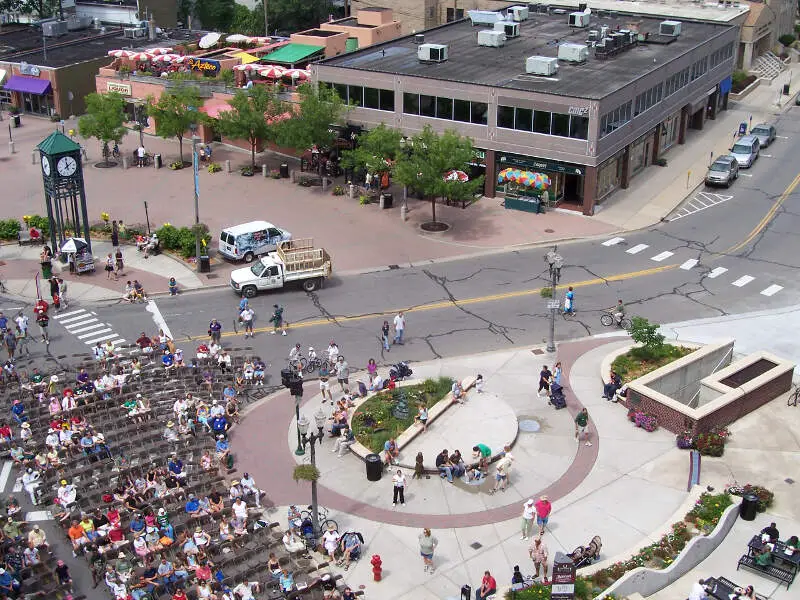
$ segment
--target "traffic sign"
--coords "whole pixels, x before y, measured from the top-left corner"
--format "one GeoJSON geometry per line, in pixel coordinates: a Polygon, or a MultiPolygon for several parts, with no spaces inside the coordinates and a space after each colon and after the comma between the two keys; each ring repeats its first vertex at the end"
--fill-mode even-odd
{"type": "Polygon", "coordinates": [[[556,309],[560,308],[560,301],[557,300],[553,301],[552,300],[547,303],[547,308],[550,309],[556,309]]]}

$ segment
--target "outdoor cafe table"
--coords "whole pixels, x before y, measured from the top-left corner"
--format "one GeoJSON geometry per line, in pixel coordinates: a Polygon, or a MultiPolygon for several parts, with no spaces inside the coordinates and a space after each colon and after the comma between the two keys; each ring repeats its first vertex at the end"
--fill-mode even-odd
{"type": "Polygon", "coordinates": [[[731,600],[731,596],[735,596],[735,590],[733,586],[729,585],[730,582],[725,581],[715,578],[709,578],[705,580],[705,586],[709,596],[717,599],[718,600],[731,600]]]}
{"type": "MultiPolygon", "coordinates": [[[[800,550],[788,554],[786,553],[787,547],[785,543],[780,541],[775,541],[771,553],[773,560],[779,560],[788,564],[795,575],[800,569],[800,550]]],[[[762,540],[761,535],[757,534],[752,537],[748,544],[748,554],[752,555],[762,550],[765,544],[762,540]]]]}

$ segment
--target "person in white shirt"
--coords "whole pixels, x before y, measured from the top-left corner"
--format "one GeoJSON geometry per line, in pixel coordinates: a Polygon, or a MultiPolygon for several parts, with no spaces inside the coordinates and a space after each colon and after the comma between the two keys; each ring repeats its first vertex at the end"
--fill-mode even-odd
{"type": "Polygon", "coordinates": [[[65,508],[74,503],[77,498],[77,492],[76,488],[65,480],[61,480],[60,485],[57,491],[57,498],[59,499],[59,503],[62,508],[65,508]]]}
{"type": "Polygon", "coordinates": [[[26,336],[27,336],[28,329],[29,325],[29,321],[28,317],[21,312],[19,312],[17,316],[14,320],[19,328],[21,333],[26,336]]]}
{"type": "Polygon", "coordinates": [[[244,329],[244,338],[253,337],[253,321],[255,314],[251,308],[247,307],[241,311],[240,315],[240,319],[243,325],[244,329]]]}
{"type": "Polygon", "coordinates": [[[333,339],[331,340],[329,345],[327,349],[329,363],[332,364],[336,363],[338,357],[340,353],[338,346],[333,339]]]}
{"type": "Polygon", "coordinates": [[[323,545],[331,560],[335,560],[335,552],[337,548],[339,540],[341,536],[335,529],[334,524],[329,524],[328,530],[323,534],[322,539],[323,545]]]}
{"type": "Polygon", "coordinates": [[[404,314],[401,310],[394,318],[393,323],[395,330],[394,344],[398,344],[403,345],[403,337],[405,326],[405,321],[404,314]]]}
{"type": "Polygon", "coordinates": [[[139,169],[144,167],[144,161],[146,153],[145,147],[140,145],[137,150],[137,161],[139,169]]]}
{"type": "Polygon", "coordinates": [[[213,341],[209,347],[209,353],[210,357],[216,359],[221,351],[222,349],[220,345],[213,341]]]}
{"type": "Polygon", "coordinates": [[[305,544],[295,533],[293,529],[287,530],[282,539],[286,549],[290,554],[305,551],[305,544]]]}
{"type": "Polygon", "coordinates": [[[253,592],[260,593],[260,587],[258,582],[251,582],[246,578],[233,589],[233,593],[238,595],[243,600],[254,600],[254,596],[253,592]]]}
{"type": "Polygon", "coordinates": [[[173,411],[178,421],[181,422],[185,421],[187,417],[187,404],[184,399],[178,398],[173,405],[173,411]]]}
{"type": "Polygon", "coordinates": [[[59,436],[58,432],[54,429],[50,429],[46,438],[45,443],[48,448],[55,449],[59,448],[59,436]]]}
{"type": "Polygon", "coordinates": [[[247,473],[244,473],[244,475],[240,482],[243,497],[245,498],[250,495],[254,496],[255,505],[260,508],[260,491],[256,484],[254,478],[247,473]]]}
{"type": "Polygon", "coordinates": [[[707,592],[705,586],[705,579],[699,579],[698,582],[694,583],[688,597],[688,600],[706,600],[707,596],[707,592]]]}
{"type": "Polygon", "coordinates": [[[213,400],[212,405],[210,412],[211,417],[224,416],[225,414],[225,410],[223,406],[219,404],[217,400],[213,400]]]}
{"type": "Polygon", "coordinates": [[[248,515],[247,506],[243,501],[240,496],[232,505],[232,509],[235,516],[241,519],[246,519],[248,515]]]}
{"type": "Polygon", "coordinates": [[[521,522],[522,535],[521,539],[526,541],[530,537],[532,530],[534,520],[536,516],[535,502],[532,498],[527,500],[523,506],[522,523],[521,522]]]}
{"type": "Polygon", "coordinates": [[[29,495],[32,504],[37,505],[38,503],[36,496],[36,490],[39,486],[39,481],[41,476],[39,472],[29,467],[23,475],[22,480],[23,487],[29,495]]]}

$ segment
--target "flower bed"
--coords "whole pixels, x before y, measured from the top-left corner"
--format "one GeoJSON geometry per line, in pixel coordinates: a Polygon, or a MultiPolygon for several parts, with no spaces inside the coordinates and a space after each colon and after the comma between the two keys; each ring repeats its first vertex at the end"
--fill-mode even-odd
{"type": "MultiPolygon", "coordinates": [[[[506,600],[550,600],[551,596],[551,586],[538,583],[532,585],[522,590],[509,590],[505,595],[506,600]]],[[[580,576],[576,578],[574,589],[574,596],[576,600],[589,600],[593,597],[591,581],[586,578],[580,576]]]]}
{"type": "Polygon", "coordinates": [[[647,567],[653,569],[662,569],[670,565],[694,535],[707,535],[715,528],[725,510],[733,503],[729,493],[715,494],[704,492],[695,505],[682,521],[673,524],[670,532],[664,535],[660,540],[641,549],[633,556],[626,560],[617,562],[595,572],[588,578],[593,587],[592,594],[596,596],[613,584],[629,571],[639,567],[647,567]]]}
{"type": "Polygon", "coordinates": [[[625,381],[632,381],[652,371],[687,355],[696,350],[693,348],[664,344],[663,348],[657,356],[651,357],[644,355],[642,347],[635,347],[615,358],[611,365],[613,370],[625,381]]]}
{"type": "Polygon", "coordinates": [[[635,409],[630,409],[628,413],[628,418],[638,427],[644,429],[649,432],[654,432],[657,428],[657,419],[654,415],[635,409]]]}
{"type": "Polygon", "coordinates": [[[749,494],[755,494],[758,498],[757,512],[764,512],[772,505],[774,498],[774,493],[760,485],[753,485],[749,483],[739,487],[737,483],[726,487],[726,492],[740,497],[749,494]]]}
{"type": "Polygon", "coordinates": [[[420,384],[385,390],[365,400],[355,411],[351,423],[356,440],[371,451],[378,453],[382,451],[384,443],[391,438],[396,438],[414,423],[418,404],[423,404],[429,408],[450,392],[454,380],[447,377],[442,377],[436,380],[427,379],[420,384]],[[406,418],[399,418],[395,413],[395,409],[402,399],[405,403],[408,409],[406,418]]]}

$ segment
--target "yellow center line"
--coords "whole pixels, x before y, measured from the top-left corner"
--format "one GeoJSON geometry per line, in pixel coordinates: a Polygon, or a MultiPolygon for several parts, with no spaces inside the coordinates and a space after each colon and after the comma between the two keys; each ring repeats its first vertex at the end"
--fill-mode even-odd
{"type": "Polygon", "coordinates": [[[748,245],[757,235],[759,235],[775,216],[782,205],[788,197],[800,183],[800,173],[795,178],[784,191],[780,197],[776,200],[770,209],[752,231],[748,235],[744,240],[723,252],[723,256],[734,253],[748,245]]]}
{"type": "MultiPolygon", "coordinates": [[[[536,288],[475,297],[452,301],[448,300],[433,302],[409,308],[399,308],[361,315],[336,317],[335,321],[339,324],[393,316],[402,310],[407,313],[413,313],[451,308],[455,306],[463,306],[540,295],[542,288],[536,288]]],[[[673,264],[613,275],[603,278],[595,278],[557,286],[559,290],[569,287],[578,288],[626,280],[651,275],[675,269],[679,265],[673,264]]],[[[321,318],[290,324],[291,329],[305,328],[331,324],[334,320],[326,318],[321,318]]],[[[254,332],[266,332],[271,331],[273,327],[254,328],[254,332]]],[[[233,331],[222,332],[222,337],[241,335],[233,331]]],[[[194,339],[207,336],[196,336],[194,339]]]]}

